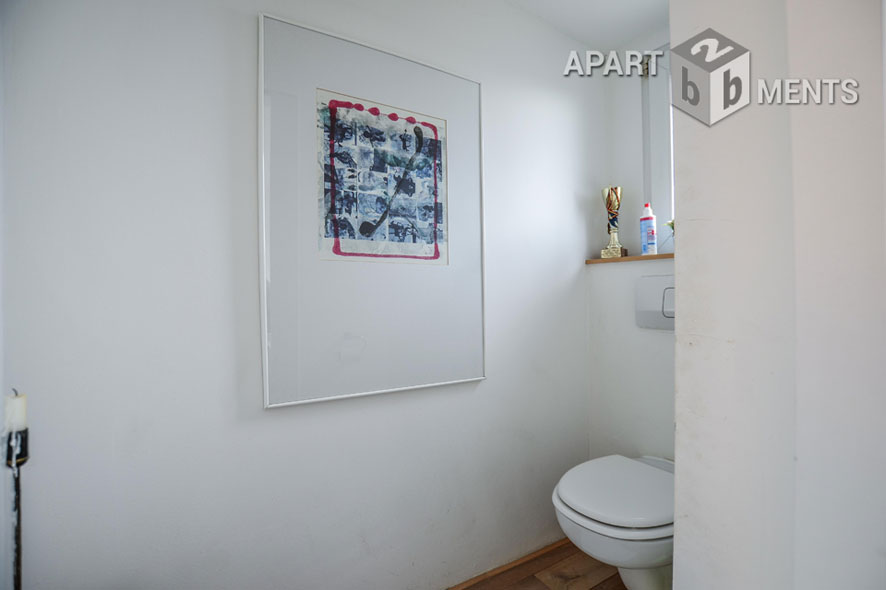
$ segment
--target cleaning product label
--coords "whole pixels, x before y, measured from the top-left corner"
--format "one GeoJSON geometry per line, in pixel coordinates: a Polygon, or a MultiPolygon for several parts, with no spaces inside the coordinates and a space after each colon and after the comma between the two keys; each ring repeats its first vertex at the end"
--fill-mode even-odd
{"type": "Polygon", "coordinates": [[[642,255],[657,254],[657,242],[655,218],[654,216],[640,218],[641,235],[642,255]]]}

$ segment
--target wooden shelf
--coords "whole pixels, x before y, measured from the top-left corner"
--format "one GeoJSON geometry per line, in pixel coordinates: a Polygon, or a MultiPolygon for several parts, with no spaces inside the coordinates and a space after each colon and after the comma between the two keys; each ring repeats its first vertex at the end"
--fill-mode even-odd
{"type": "Polygon", "coordinates": [[[674,253],[665,253],[663,254],[637,256],[631,256],[614,258],[586,259],[585,262],[586,265],[595,264],[641,261],[663,259],[674,259],[674,253]]]}

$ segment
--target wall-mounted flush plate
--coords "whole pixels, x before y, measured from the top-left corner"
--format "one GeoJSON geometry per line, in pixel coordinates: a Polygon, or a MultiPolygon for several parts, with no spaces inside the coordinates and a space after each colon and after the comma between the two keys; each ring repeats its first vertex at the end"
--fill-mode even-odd
{"type": "Polygon", "coordinates": [[[675,314],[675,288],[673,275],[655,275],[653,276],[642,276],[637,281],[635,289],[635,316],[638,327],[652,329],[673,330],[675,314]]]}
{"type": "Polygon", "coordinates": [[[662,312],[665,317],[673,319],[675,316],[675,287],[666,287],[662,294],[662,312]]]}

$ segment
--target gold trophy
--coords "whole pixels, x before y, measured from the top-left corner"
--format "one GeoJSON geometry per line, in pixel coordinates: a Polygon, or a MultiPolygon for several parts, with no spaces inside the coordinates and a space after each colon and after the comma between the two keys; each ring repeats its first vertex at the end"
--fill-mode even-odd
{"type": "Polygon", "coordinates": [[[620,205],[622,188],[618,186],[609,186],[602,190],[604,202],[608,213],[608,231],[610,238],[608,246],[601,251],[601,258],[615,258],[627,256],[627,249],[622,246],[618,240],[618,212],[620,205]]]}

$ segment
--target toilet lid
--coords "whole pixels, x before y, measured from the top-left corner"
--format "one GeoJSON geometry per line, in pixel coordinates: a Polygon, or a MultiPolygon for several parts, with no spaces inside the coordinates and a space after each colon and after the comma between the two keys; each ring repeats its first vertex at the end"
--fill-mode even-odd
{"type": "Polygon", "coordinates": [[[612,455],[583,463],[573,468],[563,476],[558,486],[559,496],[569,507],[589,518],[614,526],[639,528],[654,527],[674,523],[674,481],[672,473],[636,460],[617,455],[612,455]]]}

